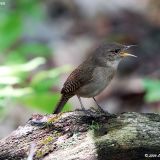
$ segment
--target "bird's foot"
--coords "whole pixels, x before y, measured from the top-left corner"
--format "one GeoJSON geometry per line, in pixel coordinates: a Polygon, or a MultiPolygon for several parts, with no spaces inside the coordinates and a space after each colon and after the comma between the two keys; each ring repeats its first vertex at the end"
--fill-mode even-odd
{"type": "Polygon", "coordinates": [[[104,110],[100,107],[99,106],[98,111],[99,113],[103,115],[109,116],[113,115],[108,112],[104,110]]]}
{"type": "Polygon", "coordinates": [[[86,116],[91,117],[95,117],[93,116],[97,115],[97,110],[92,107],[93,108],[87,109],[76,109],[76,111],[80,111],[84,113],[86,116]]]}
{"type": "Polygon", "coordinates": [[[91,107],[92,112],[93,110],[92,114],[94,111],[94,115],[96,112],[97,115],[102,116],[109,117],[113,117],[113,118],[117,116],[114,114],[108,113],[110,112],[103,110],[99,105],[98,108],[98,109],[93,108],[95,107],[91,107]]]}
{"type": "Polygon", "coordinates": [[[89,109],[87,110],[83,110],[84,113],[88,116],[93,116],[94,113],[95,115],[96,111],[95,110],[89,109]]]}
{"type": "Polygon", "coordinates": [[[104,109],[99,110],[98,108],[98,110],[93,107],[89,108],[91,109],[85,110],[87,109],[83,109],[79,110],[78,108],[78,111],[82,111],[86,116],[91,117],[99,117],[103,116],[108,117],[115,117],[115,115],[109,113],[109,112],[102,110],[104,109]]]}

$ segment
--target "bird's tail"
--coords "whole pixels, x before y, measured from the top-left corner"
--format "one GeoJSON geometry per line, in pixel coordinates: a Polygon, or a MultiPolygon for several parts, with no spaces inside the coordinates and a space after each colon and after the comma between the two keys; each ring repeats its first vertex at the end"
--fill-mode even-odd
{"type": "Polygon", "coordinates": [[[61,110],[62,110],[64,106],[71,97],[71,96],[62,95],[62,96],[55,109],[53,112],[53,114],[59,114],[57,113],[61,112],[61,110]]]}

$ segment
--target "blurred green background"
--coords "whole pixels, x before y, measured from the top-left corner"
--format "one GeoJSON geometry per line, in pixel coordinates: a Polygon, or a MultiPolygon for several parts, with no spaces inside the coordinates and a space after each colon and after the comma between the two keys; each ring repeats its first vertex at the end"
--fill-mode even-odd
{"type": "MultiPolygon", "coordinates": [[[[138,103],[138,107],[137,111],[159,112],[160,102],[160,62],[160,17],[159,1],[152,0],[144,1],[125,0],[125,2],[118,0],[113,0],[107,2],[103,0],[99,1],[84,0],[80,1],[74,0],[70,1],[58,0],[47,0],[43,1],[39,0],[4,0],[5,4],[0,6],[0,126],[0,137],[4,136],[19,125],[24,123],[32,113],[52,113],[53,110],[60,97],[60,89],[64,81],[62,74],[68,75],[74,67],[79,64],[91,50],[97,42],[103,39],[119,42],[125,44],[137,44],[138,47],[133,51],[138,56],[138,60],[130,60],[124,62],[119,69],[119,78],[130,77],[134,80],[138,78],[139,82],[133,85],[137,90],[130,90],[122,94],[114,90],[109,97],[116,97],[119,104],[124,104],[128,99],[126,107],[130,109],[130,103],[134,102],[138,103]],[[136,100],[136,96],[142,98],[136,100]]],[[[103,106],[106,102],[107,96],[105,93],[98,98],[103,106]]],[[[64,111],[72,110],[74,103],[67,103],[64,111]]],[[[123,111],[116,109],[117,112],[123,111]]]]}
{"type": "Polygon", "coordinates": [[[53,91],[53,87],[57,84],[59,80],[59,76],[63,73],[69,71],[71,67],[67,66],[57,67],[47,65],[53,53],[47,43],[44,43],[39,40],[29,39],[24,35],[31,34],[33,32],[31,28],[27,30],[25,26],[27,22],[25,20],[29,19],[34,22],[44,21],[46,15],[43,8],[43,4],[39,1],[25,0],[22,1],[19,0],[15,1],[7,1],[3,9],[1,5],[2,10],[0,14],[0,55],[1,59],[0,74],[0,114],[7,112],[9,103],[21,104],[24,106],[39,110],[40,111],[46,113],[52,113],[54,107],[59,98],[58,92],[53,91]]]}

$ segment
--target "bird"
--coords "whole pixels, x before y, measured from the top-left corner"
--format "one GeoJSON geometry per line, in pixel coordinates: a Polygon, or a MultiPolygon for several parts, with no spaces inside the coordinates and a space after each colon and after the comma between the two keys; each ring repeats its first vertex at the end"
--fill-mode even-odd
{"type": "Polygon", "coordinates": [[[86,98],[93,98],[101,112],[103,110],[98,104],[95,98],[95,96],[99,95],[109,84],[113,78],[117,70],[118,65],[121,60],[125,57],[131,56],[134,57],[138,57],[134,55],[129,53],[128,54],[128,49],[133,46],[136,46],[134,45],[124,45],[117,43],[113,42],[111,43],[103,42],[90,54],[83,63],[80,64],[69,76],[65,82],[61,91],[61,96],[60,100],[55,108],[55,109],[52,114],[58,114],[62,110],[64,106],[68,101],[71,98],[76,95],[77,96],[81,106],[82,110],[86,111],[85,110],[85,108],[82,103],[81,98],[81,97],[86,98]]]}

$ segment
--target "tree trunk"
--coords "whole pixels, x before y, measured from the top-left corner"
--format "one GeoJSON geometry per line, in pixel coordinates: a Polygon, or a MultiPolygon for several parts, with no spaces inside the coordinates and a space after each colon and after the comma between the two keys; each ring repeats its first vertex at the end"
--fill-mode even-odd
{"type": "Polygon", "coordinates": [[[145,157],[155,157],[160,158],[160,115],[152,113],[145,114],[135,113],[124,113],[119,115],[109,116],[95,112],[91,112],[90,114],[85,114],[81,111],[75,111],[73,112],[63,113],[56,115],[49,115],[43,116],[39,115],[35,115],[29,120],[25,126],[21,126],[16,130],[12,132],[9,136],[1,140],[0,141],[0,160],[16,160],[25,159],[33,152],[32,158],[36,160],[38,159],[49,160],[119,160],[142,160],[147,158],[145,157]],[[31,149],[31,144],[34,144],[35,147],[31,149]]]}

